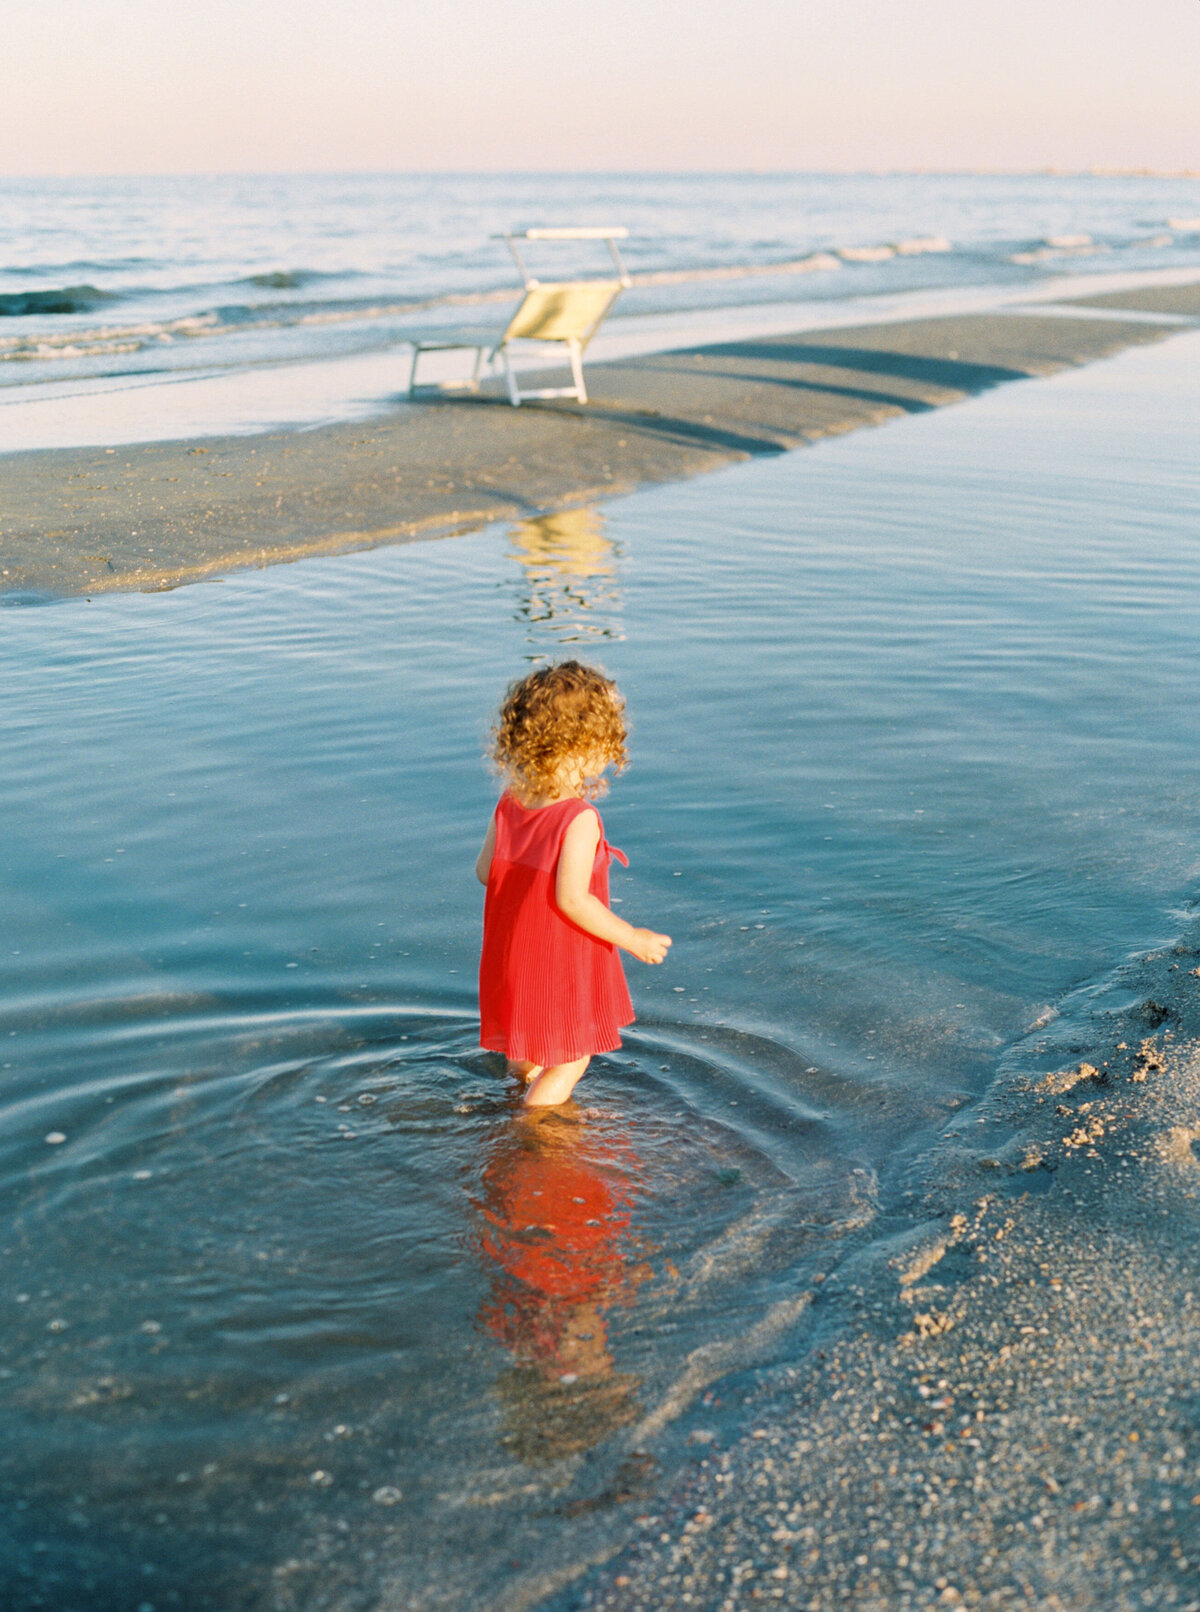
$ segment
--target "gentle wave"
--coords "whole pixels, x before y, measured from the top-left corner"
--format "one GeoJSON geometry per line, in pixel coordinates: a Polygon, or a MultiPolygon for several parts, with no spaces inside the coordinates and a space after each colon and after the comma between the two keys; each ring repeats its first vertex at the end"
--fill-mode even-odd
{"type": "Polygon", "coordinates": [[[27,337],[0,338],[0,361],[16,360],[58,359],[101,354],[135,353],[155,344],[170,343],[177,338],[215,333],[219,326],[217,314],[210,313],[161,322],[151,322],[127,326],[105,326],[94,329],[39,334],[27,337]]]}
{"type": "MultiPolygon", "coordinates": [[[[134,353],[182,341],[230,333],[400,319],[444,309],[511,304],[520,293],[519,287],[503,287],[403,299],[347,298],[324,301],[231,303],[175,318],[61,331],[40,331],[20,336],[0,337],[0,362],[66,359],[134,353]]],[[[942,237],[915,237],[873,247],[849,247],[771,262],[706,265],[674,269],[638,271],[630,275],[631,287],[641,289],[838,272],[848,265],[881,262],[891,258],[954,252],[953,244],[942,237]]],[[[239,284],[286,291],[323,278],[343,278],[305,269],[246,276],[239,284]]],[[[50,313],[87,310],[43,304],[23,311],[50,313]]],[[[24,293],[8,299],[19,304],[24,293]]],[[[29,299],[48,294],[30,293],[29,299]]]]}
{"type": "MultiPolygon", "coordinates": [[[[1011,255],[1010,262],[1020,265],[1035,265],[1065,258],[1085,257],[1112,252],[1121,249],[1109,243],[1097,241],[1087,234],[1065,234],[1045,237],[1040,243],[1011,255]]],[[[1172,246],[1176,242],[1173,234],[1162,232],[1123,243],[1124,247],[1131,250],[1160,249],[1172,246]]],[[[1172,228],[1181,229],[1182,221],[1171,221],[1172,228]]],[[[1195,224],[1200,229],[1200,219],[1195,224]]]]}
{"type": "MultiPolygon", "coordinates": [[[[838,270],[844,262],[875,262],[898,256],[953,252],[953,243],[937,236],[905,239],[879,245],[838,247],[778,261],[706,265],[636,272],[629,276],[633,285],[647,287],[838,270]]],[[[0,294],[0,314],[14,317],[39,314],[64,315],[86,312],[103,303],[129,299],[140,293],[104,291],[90,284],[60,288],[0,294]]],[[[447,292],[379,306],[375,301],[350,304],[361,316],[502,300],[514,296],[515,288],[499,288],[490,290],[447,292]]],[[[264,271],[247,275],[231,284],[286,292],[325,281],[345,281],[352,273],[297,269],[264,271]]],[[[347,299],[341,299],[327,310],[338,314],[346,310],[347,299]]],[[[256,308],[239,309],[219,309],[220,314],[254,313],[256,308]]]]}
{"type": "Polygon", "coordinates": [[[344,276],[330,272],[300,269],[267,271],[246,276],[240,283],[252,285],[259,288],[281,290],[294,289],[323,280],[343,278],[344,276]]]}
{"type": "Polygon", "coordinates": [[[89,312],[101,305],[118,299],[115,295],[88,284],[42,290],[36,290],[13,293],[0,293],[0,317],[23,317],[37,315],[63,315],[89,312]]]}
{"type": "Polygon", "coordinates": [[[437,308],[502,302],[511,304],[516,294],[512,289],[391,303],[375,302],[345,305],[233,305],[171,320],[142,322],[126,326],[107,326],[0,339],[0,360],[38,360],[134,352],[180,340],[240,332],[337,323],[365,322],[415,314],[437,308]]]}

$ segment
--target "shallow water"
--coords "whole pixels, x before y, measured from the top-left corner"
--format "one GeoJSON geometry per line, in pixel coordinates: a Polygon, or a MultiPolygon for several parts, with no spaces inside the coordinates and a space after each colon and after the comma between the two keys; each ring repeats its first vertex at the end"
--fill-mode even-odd
{"type": "Polygon", "coordinates": [[[1004,1049],[1128,953],[1169,935],[1198,869],[1200,725],[1194,693],[1199,598],[1196,335],[1052,380],[1013,385],[964,406],[588,510],[448,541],[317,561],[177,591],[5,610],[4,1101],[0,1173],[5,1605],[516,1607],[619,1536],[626,1516],[698,1451],[687,1435],[737,1424],[737,1368],[804,1344],[807,1281],[891,1209],[899,1161],[986,1083],[1004,1049]],[[633,864],[615,883],[624,912],[676,936],[664,969],[628,968],[640,1020],[621,1054],[597,1061],[575,1110],[534,1125],[518,1119],[495,1060],[475,1048],[472,1009],[480,898],[471,867],[491,798],[479,751],[495,694],[525,661],[567,651],[601,657],[629,694],[635,763],[605,806],[607,831],[633,864]]]}

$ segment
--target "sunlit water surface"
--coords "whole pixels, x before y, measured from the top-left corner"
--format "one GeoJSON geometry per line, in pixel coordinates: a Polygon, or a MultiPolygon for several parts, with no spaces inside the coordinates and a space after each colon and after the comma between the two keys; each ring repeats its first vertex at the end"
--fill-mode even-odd
{"type": "Polygon", "coordinates": [[[179,590],[3,612],[5,801],[0,1164],[0,1476],[5,1607],[515,1607],[610,1540],[671,1474],[737,1425],[737,1366],[804,1346],[809,1278],[892,1211],[898,1162],[986,1083],[1003,1049],[1052,1015],[1063,996],[1169,932],[1198,870],[1200,791],[1197,336],[1053,380],[1011,386],[966,406],[611,504],[458,539],[313,562],[179,590]],[[616,885],[624,913],[675,935],[665,968],[628,967],[640,1022],[621,1053],[596,1061],[571,1112],[522,1122],[494,1057],[477,1051],[472,1003],[481,896],[471,870],[492,797],[480,750],[496,694],[529,660],[565,652],[597,656],[621,679],[634,717],[634,765],[605,806],[608,835],[632,860],[616,885]]]}

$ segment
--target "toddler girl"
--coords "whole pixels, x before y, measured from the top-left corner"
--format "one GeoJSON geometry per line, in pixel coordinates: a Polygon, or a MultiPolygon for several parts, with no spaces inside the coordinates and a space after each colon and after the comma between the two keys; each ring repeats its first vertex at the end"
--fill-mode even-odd
{"type": "Polygon", "coordinates": [[[627,764],[624,705],[614,683],[597,670],[572,660],[535,671],[509,687],[494,730],[492,755],[507,781],[476,863],[477,877],[487,886],[480,977],[481,1044],[507,1056],[510,1073],[526,1081],[525,1105],[546,1106],[565,1103],[593,1055],[620,1047],[620,1029],[634,1019],[617,947],[652,965],[664,961],[671,937],[634,927],[609,910],[608,865],[613,856],[627,866],[625,856],[604,840],[601,819],[591,802],[605,791],[601,775],[610,764],[622,771],[627,764]]]}

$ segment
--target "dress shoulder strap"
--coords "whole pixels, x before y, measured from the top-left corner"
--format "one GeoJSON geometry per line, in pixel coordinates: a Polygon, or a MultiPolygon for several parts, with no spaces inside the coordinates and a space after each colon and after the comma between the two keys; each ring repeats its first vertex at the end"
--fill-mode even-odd
{"type": "Polygon", "coordinates": [[[628,859],[623,851],[609,843],[605,836],[603,819],[598,809],[593,802],[583,799],[577,799],[573,803],[576,809],[569,813],[564,813],[562,820],[562,833],[584,810],[592,810],[595,814],[599,825],[600,839],[597,849],[597,857],[602,858],[608,863],[615,859],[628,868],[628,859]]]}
{"type": "Polygon", "coordinates": [[[542,808],[524,808],[507,790],[497,804],[494,816],[496,827],[496,855],[501,859],[550,866],[557,860],[564,837],[571,823],[585,811],[595,809],[589,801],[572,797],[542,808]]]}
{"type": "Polygon", "coordinates": [[[577,797],[571,797],[567,801],[559,804],[571,808],[562,812],[561,823],[564,828],[588,810],[595,812],[603,834],[603,824],[598,811],[591,801],[577,797]]]}

